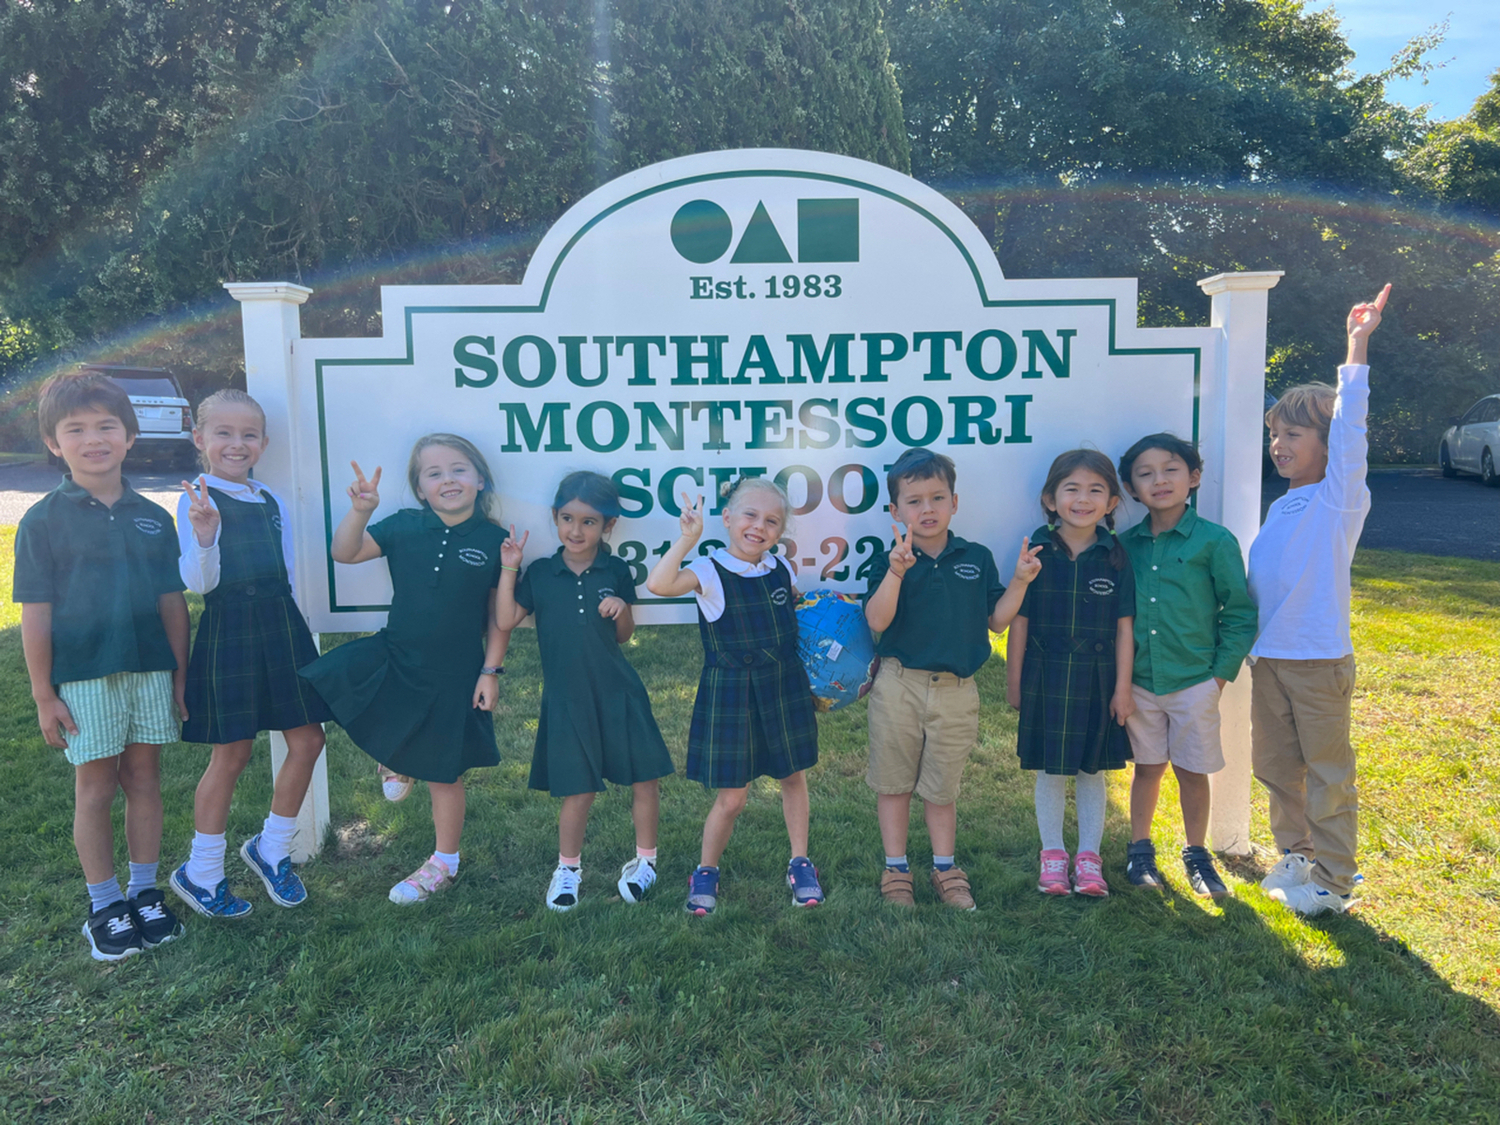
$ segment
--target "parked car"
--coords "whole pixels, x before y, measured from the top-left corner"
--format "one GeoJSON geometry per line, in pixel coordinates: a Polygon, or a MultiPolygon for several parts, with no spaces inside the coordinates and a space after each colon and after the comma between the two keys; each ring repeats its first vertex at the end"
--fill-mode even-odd
{"type": "Polygon", "coordinates": [[[175,467],[192,468],[197,462],[197,452],[192,440],[193,425],[191,407],[175,376],[169,369],[88,363],[83,369],[104,374],[126,391],[137,417],[139,433],[131,452],[133,458],[170,462],[175,467]]]}
{"type": "Polygon", "coordinates": [[[1446,430],[1440,443],[1437,459],[1444,477],[1456,477],[1460,471],[1478,474],[1486,486],[1493,487],[1500,483],[1495,460],[1500,456],[1500,395],[1490,395],[1478,401],[1446,430]]]}

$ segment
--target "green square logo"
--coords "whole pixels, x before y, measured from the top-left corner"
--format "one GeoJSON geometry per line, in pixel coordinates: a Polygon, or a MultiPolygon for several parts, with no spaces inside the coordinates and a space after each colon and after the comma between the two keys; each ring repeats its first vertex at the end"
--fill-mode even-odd
{"type": "Polygon", "coordinates": [[[798,199],[798,261],[805,263],[859,262],[859,202],[858,198],[808,199],[798,199]]]}

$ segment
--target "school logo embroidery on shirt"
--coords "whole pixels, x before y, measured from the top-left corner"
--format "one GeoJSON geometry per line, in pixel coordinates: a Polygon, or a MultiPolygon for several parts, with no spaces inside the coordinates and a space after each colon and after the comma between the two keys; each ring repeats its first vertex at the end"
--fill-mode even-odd
{"type": "Polygon", "coordinates": [[[1091,593],[1102,596],[1106,596],[1114,593],[1116,588],[1116,582],[1110,578],[1097,577],[1089,581],[1088,586],[1091,593]]]}
{"type": "Polygon", "coordinates": [[[489,562],[489,557],[484,551],[474,548],[462,548],[457,552],[459,559],[469,565],[477,567],[485,566],[489,562]]]}
{"type": "Polygon", "coordinates": [[[1287,515],[1293,515],[1298,514],[1306,510],[1310,503],[1310,498],[1304,496],[1290,499],[1281,506],[1279,510],[1280,514],[1287,515]]]}
{"type": "Polygon", "coordinates": [[[615,596],[615,592],[612,587],[603,586],[598,589],[598,596],[600,601],[604,600],[605,598],[615,596]]]}
{"type": "Polygon", "coordinates": [[[771,592],[771,601],[778,606],[782,606],[787,604],[789,596],[788,591],[784,588],[777,588],[771,592]]]}
{"type": "Polygon", "coordinates": [[[273,525],[278,531],[282,530],[283,525],[281,516],[278,512],[271,516],[271,521],[273,525]]]}
{"type": "Polygon", "coordinates": [[[157,535],[161,533],[163,529],[162,523],[154,519],[146,517],[136,517],[133,521],[135,526],[144,533],[151,535],[157,535]]]}
{"type": "Polygon", "coordinates": [[[981,569],[978,565],[970,563],[961,563],[954,566],[952,570],[955,576],[967,580],[977,580],[981,574],[981,569]]]}

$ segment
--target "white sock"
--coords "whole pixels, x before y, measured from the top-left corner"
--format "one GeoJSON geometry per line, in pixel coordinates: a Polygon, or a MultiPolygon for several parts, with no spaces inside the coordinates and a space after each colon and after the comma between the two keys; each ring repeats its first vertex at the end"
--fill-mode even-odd
{"type": "Polygon", "coordinates": [[[86,884],[91,904],[91,911],[95,912],[108,906],[124,900],[117,877],[112,875],[107,879],[96,884],[86,884]]]}
{"type": "Polygon", "coordinates": [[[460,862],[460,854],[457,852],[451,854],[434,851],[433,856],[440,861],[448,868],[450,875],[454,876],[458,873],[460,862]]]}
{"type": "Polygon", "coordinates": [[[1075,797],[1079,834],[1078,851],[1098,854],[1102,841],[1107,800],[1107,788],[1105,775],[1102,771],[1091,775],[1080,772],[1075,779],[1075,797]]]}
{"type": "Polygon", "coordinates": [[[296,828],[296,817],[285,817],[269,812],[264,822],[258,850],[263,860],[275,871],[282,859],[288,856],[296,828]]]}
{"type": "Polygon", "coordinates": [[[224,834],[210,834],[195,832],[186,874],[189,881],[212,894],[220,882],[225,879],[224,862],[226,847],[224,834]]]}
{"type": "Polygon", "coordinates": [[[1038,771],[1036,778],[1034,798],[1037,822],[1043,850],[1064,850],[1063,824],[1067,777],[1038,771]]]}

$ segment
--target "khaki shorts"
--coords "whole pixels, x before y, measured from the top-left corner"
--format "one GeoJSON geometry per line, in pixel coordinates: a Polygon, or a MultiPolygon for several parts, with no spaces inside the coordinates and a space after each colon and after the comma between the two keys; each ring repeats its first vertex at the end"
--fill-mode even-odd
{"type": "Polygon", "coordinates": [[[889,795],[914,793],[926,801],[938,805],[952,805],[958,797],[963,769],[978,738],[979,699],[975,680],[946,673],[904,667],[898,660],[883,657],[868,701],[869,752],[867,783],[875,792],[889,795]]]}
{"type": "Polygon", "coordinates": [[[179,740],[181,729],[174,701],[172,673],[168,671],[123,672],[96,679],[58,684],[58,694],[67,707],[79,732],[76,736],[64,731],[66,761],[75,766],[120,754],[130,744],[158,745],[179,740]]]}
{"type": "Polygon", "coordinates": [[[1189,772],[1211,774],[1222,770],[1225,764],[1220,737],[1220,698],[1222,693],[1215,679],[1211,678],[1202,683],[1171,693],[1156,695],[1136,685],[1132,687],[1136,710],[1127,723],[1135,764],[1156,765],[1168,763],[1189,772]]]}

